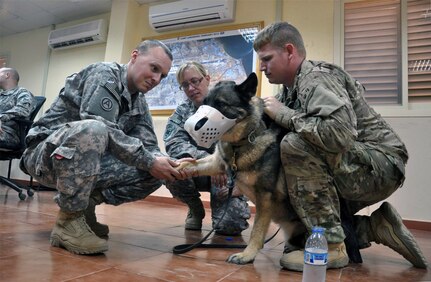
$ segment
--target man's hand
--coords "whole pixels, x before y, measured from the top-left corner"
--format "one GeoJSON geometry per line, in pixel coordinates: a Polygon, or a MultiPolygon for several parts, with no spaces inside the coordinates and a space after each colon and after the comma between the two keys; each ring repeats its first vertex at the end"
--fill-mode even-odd
{"type": "Polygon", "coordinates": [[[182,159],[177,161],[173,160],[168,157],[156,157],[156,158],[149,172],[153,176],[159,179],[170,181],[181,180],[192,177],[193,172],[189,171],[179,171],[175,168],[179,165],[182,160],[186,160],[193,161],[193,159],[189,158],[182,159]]]}
{"type": "MultiPolygon", "coordinates": [[[[228,197],[229,189],[225,186],[221,186],[223,187],[217,187],[216,190],[216,197],[219,199],[223,200],[227,198],[228,197]]],[[[232,197],[235,197],[242,196],[242,194],[240,190],[235,186],[233,189],[232,193],[232,197]]]]}
{"type": "MultiPolygon", "coordinates": [[[[211,176],[211,180],[212,184],[216,186],[216,197],[219,199],[223,200],[227,198],[229,191],[230,190],[226,187],[227,181],[227,174],[220,174],[216,176],[211,176]]],[[[242,194],[236,186],[233,188],[232,197],[241,196],[242,194]]]]}
{"type": "Polygon", "coordinates": [[[174,168],[181,174],[181,178],[178,179],[185,179],[199,176],[199,175],[198,171],[193,167],[195,167],[196,159],[195,159],[189,157],[185,158],[182,158],[178,160],[177,161],[178,165],[174,168]]]}
{"type": "Polygon", "coordinates": [[[216,186],[219,187],[221,187],[226,186],[227,182],[227,175],[225,173],[214,176],[211,176],[211,183],[216,186]]]}
{"type": "Polygon", "coordinates": [[[284,106],[281,102],[280,102],[274,97],[265,97],[264,99],[263,97],[264,105],[264,111],[270,118],[274,120],[276,115],[284,106]]]}

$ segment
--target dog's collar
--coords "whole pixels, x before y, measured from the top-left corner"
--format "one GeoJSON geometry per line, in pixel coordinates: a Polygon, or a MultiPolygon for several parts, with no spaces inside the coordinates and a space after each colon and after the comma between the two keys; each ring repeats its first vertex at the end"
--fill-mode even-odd
{"type": "Polygon", "coordinates": [[[229,170],[228,170],[232,175],[236,175],[237,168],[236,161],[236,153],[234,152],[230,162],[229,165],[229,170]]]}
{"type": "Polygon", "coordinates": [[[232,144],[233,146],[238,147],[243,146],[247,144],[254,144],[256,141],[257,136],[261,134],[266,128],[262,122],[261,122],[258,127],[252,130],[247,136],[247,137],[240,140],[239,141],[232,144]]]}

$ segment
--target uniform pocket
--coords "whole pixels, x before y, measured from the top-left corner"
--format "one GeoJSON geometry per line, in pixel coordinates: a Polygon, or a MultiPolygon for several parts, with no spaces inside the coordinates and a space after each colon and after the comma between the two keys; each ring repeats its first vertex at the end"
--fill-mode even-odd
{"type": "Polygon", "coordinates": [[[74,155],[76,150],[75,148],[63,147],[57,147],[52,153],[50,157],[55,157],[53,158],[60,159],[65,158],[69,160],[71,160],[72,159],[74,155]]]}

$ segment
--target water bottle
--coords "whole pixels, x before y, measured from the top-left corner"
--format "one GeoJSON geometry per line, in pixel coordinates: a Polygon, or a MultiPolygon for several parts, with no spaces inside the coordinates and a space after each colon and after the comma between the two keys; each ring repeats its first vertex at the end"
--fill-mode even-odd
{"type": "Polygon", "coordinates": [[[326,278],[326,269],[328,253],[328,246],[327,241],[324,235],[325,228],[316,226],[312,228],[312,233],[306,242],[304,254],[304,262],[303,275],[302,282],[324,282],[326,278]]]}

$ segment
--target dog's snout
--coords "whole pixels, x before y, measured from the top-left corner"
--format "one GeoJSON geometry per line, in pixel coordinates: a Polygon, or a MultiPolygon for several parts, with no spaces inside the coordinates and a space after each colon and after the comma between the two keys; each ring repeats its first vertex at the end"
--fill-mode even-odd
{"type": "Polygon", "coordinates": [[[194,128],[195,130],[196,131],[197,131],[203,127],[208,120],[208,119],[209,118],[205,117],[201,119],[196,123],[196,124],[194,128]]]}

